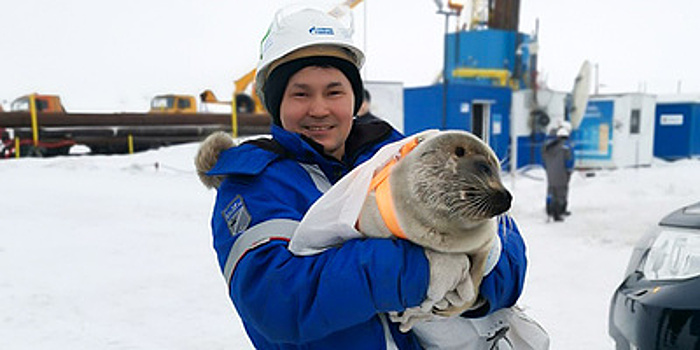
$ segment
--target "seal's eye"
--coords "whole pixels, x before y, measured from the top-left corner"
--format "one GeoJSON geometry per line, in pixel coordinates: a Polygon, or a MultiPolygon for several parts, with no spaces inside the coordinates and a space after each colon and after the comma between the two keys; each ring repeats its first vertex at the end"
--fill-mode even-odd
{"type": "Polygon", "coordinates": [[[465,149],[463,147],[459,146],[455,148],[455,154],[457,157],[461,157],[465,155],[465,149]]]}
{"type": "Polygon", "coordinates": [[[492,172],[491,169],[487,163],[479,161],[475,163],[476,170],[483,174],[490,176],[492,172]]]}

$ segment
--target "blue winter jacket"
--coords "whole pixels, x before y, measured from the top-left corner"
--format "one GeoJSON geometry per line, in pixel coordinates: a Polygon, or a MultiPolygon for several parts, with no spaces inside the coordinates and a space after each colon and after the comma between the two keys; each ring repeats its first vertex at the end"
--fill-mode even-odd
{"type": "MultiPolygon", "coordinates": [[[[420,304],[424,299],[429,284],[429,266],[422,248],[404,240],[384,239],[356,239],[313,256],[294,256],[287,249],[288,242],[300,220],[312,204],[333,184],[354,167],[370,158],[380,147],[403,137],[385,122],[362,125],[355,123],[346,144],[346,152],[342,162],[323,155],[322,147],[310,140],[276,126],[272,127],[273,141],[250,142],[222,152],[216,165],[208,175],[227,175],[218,192],[212,219],[214,245],[222,271],[229,285],[229,293],[253,345],[259,349],[386,349],[383,312],[403,310],[420,304]]],[[[513,305],[520,294],[524,280],[526,263],[524,244],[516,226],[500,232],[503,248],[500,260],[492,272],[482,282],[481,294],[487,301],[483,308],[473,312],[473,316],[480,316],[500,308],[513,305]]],[[[399,333],[397,325],[389,322],[390,335],[400,349],[421,349],[412,332],[399,333]]]]}

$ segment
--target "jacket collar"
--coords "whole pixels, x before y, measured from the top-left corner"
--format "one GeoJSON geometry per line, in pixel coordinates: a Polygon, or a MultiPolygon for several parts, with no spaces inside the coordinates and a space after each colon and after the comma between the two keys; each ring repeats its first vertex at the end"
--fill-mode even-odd
{"type": "Polygon", "coordinates": [[[393,132],[393,128],[386,122],[379,120],[373,123],[358,123],[354,119],[352,128],[345,145],[345,153],[341,161],[324,154],[322,146],[313,140],[300,134],[290,132],[279,126],[273,124],[271,127],[271,133],[274,139],[278,142],[290,153],[286,155],[303,163],[313,163],[319,165],[323,171],[333,183],[354,167],[356,162],[361,155],[379,142],[385,139],[393,132]]]}
{"type": "MultiPolygon", "coordinates": [[[[345,154],[342,162],[352,164],[359,154],[366,150],[369,147],[383,140],[392,133],[393,129],[388,123],[380,120],[373,122],[360,122],[359,124],[355,118],[351,131],[345,144],[345,154]]],[[[277,125],[271,125],[271,133],[273,137],[292,153],[301,155],[310,151],[322,156],[330,160],[334,160],[334,158],[324,155],[322,146],[313,140],[300,134],[290,132],[277,125]]],[[[300,160],[305,157],[299,157],[300,160]]]]}

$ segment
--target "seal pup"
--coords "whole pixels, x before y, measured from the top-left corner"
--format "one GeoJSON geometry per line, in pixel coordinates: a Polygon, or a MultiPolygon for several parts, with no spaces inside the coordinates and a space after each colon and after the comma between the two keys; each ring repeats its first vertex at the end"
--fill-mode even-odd
{"type": "MultiPolygon", "coordinates": [[[[466,131],[451,130],[419,135],[401,148],[399,159],[393,159],[375,174],[356,226],[360,232],[369,237],[395,237],[404,238],[424,247],[443,253],[467,253],[471,264],[469,272],[473,285],[475,299],[484,273],[489,252],[497,237],[497,217],[510,209],[512,198],[500,179],[500,165],[497,157],[491,148],[479,138],[466,131]]],[[[437,311],[439,315],[447,316],[459,313],[471,306],[475,300],[472,299],[463,307],[437,311]]]]}

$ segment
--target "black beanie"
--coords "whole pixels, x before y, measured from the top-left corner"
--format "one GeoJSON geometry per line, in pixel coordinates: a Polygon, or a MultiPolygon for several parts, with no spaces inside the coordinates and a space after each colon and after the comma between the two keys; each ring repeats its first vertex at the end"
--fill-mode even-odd
{"type": "Polygon", "coordinates": [[[311,56],[301,58],[284,63],[274,69],[267,78],[263,91],[263,99],[266,107],[272,118],[274,124],[281,126],[280,108],[283,95],[286,89],[289,79],[296,73],[302,69],[309,66],[328,67],[336,68],[344,74],[351,84],[354,96],[354,103],[353,116],[357,113],[362,103],[364,90],[360,74],[356,66],[352,63],[346,60],[340,58],[329,56],[311,56]]]}

